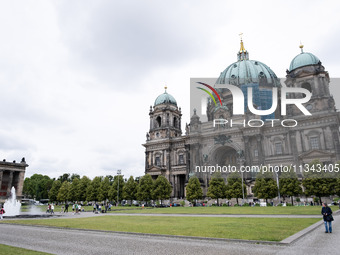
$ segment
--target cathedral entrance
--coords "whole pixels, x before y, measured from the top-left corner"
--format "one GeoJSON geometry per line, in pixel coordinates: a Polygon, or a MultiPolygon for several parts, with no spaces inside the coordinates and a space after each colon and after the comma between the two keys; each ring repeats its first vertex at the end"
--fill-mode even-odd
{"type": "Polygon", "coordinates": [[[186,175],[184,174],[173,175],[174,181],[173,190],[173,194],[174,198],[181,199],[183,199],[185,195],[185,185],[186,175]]]}
{"type": "Polygon", "coordinates": [[[214,161],[210,163],[213,165],[218,165],[222,167],[225,166],[237,166],[237,159],[238,155],[236,150],[233,148],[229,146],[223,146],[218,148],[213,152],[212,161],[214,161]]]}

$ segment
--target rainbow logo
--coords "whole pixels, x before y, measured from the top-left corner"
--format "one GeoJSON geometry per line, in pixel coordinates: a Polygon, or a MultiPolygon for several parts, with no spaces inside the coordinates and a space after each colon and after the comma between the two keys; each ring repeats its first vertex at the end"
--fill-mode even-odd
{"type": "MultiPolygon", "coordinates": [[[[216,90],[214,88],[207,84],[201,82],[197,82],[197,83],[207,87],[208,88],[216,95],[219,101],[221,106],[222,106],[222,102],[220,97],[216,90]]],[[[215,104],[216,107],[217,105],[217,103],[213,95],[212,94],[212,93],[205,89],[200,87],[196,87],[199,89],[204,91],[211,97],[215,104]]]]}

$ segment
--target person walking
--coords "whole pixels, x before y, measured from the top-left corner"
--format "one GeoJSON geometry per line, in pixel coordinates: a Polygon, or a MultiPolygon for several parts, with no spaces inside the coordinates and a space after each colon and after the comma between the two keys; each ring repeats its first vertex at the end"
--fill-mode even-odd
{"type": "Polygon", "coordinates": [[[65,207],[64,213],[68,213],[69,204],[67,203],[66,202],[65,207]]]}
{"type": "Polygon", "coordinates": [[[0,213],[0,220],[3,220],[3,215],[5,212],[4,208],[2,207],[1,206],[0,213]]]}
{"type": "Polygon", "coordinates": [[[332,233],[332,221],[334,220],[332,215],[332,211],[330,207],[328,207],[326,203],[322,203],[322,209],[321,213],[323,216],[323,218],[325,226],[325,233],[332,233]]]}
{"type": "Polygon", "coordinates": [[[54,204],[52,202],[51,207],[51,214],[54,214],[54,204]]]}

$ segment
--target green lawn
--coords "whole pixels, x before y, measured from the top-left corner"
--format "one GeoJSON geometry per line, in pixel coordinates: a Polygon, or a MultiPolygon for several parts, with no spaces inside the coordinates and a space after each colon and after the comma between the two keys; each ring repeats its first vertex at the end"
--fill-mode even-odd
{"type": "Polygon", "coordinates": [[[177,217],[143,216],[116,216],[109,215],[101,217],[78,218],[68,219],[50,219],[28,220],[11,220],[10,223],[15,223],[33,225],[53,226],[60,227],[99,230],[146,233],[174,235],[208,237],[218,238],[275,241],[280,241],[320,220],[321,219],[307,218],[298,219],[296,218],[229,218],[197,217],[177,217]]]}
{"type": "Polygon", "coordinates": [[[0,244],[0,255],[16,255],[20,254],[31,255],[41,255],[50,254],[48,253],[41,252],[25,249],[16,247],[0,244]]]}
{"type": "MultiPolygon", "coordinates": [[[[152,214],[156,213],[169,214],[231,214],[235,215],[240,214],[256,214],[263,215],[267,214],[284,215],[321,215],[321,206],[299,206],[277,207],[271,207],[273,206],[265,207],[211,207],[176,207],[160,208],[137,210],[131,210],[126,213],[139,213],[152,214]]],[[[332,206],[333,213],[339,208],[336,206],[332,206]]],[[[112,213],[121,213],[121,211],[115,211],[112,213]]]]}

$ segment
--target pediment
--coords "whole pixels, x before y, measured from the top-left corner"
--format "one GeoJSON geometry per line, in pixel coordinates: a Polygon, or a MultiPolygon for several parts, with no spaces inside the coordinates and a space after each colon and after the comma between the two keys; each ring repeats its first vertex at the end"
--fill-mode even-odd
{"type": "Polygon", "coordinates": [[[305,152],[299,155],[299,158],[304,159],[312,159],[327,158],[331,158],[333,155],[333,153],[328,152],[320,150],[310,150],[312,151],[305,152]]]}

